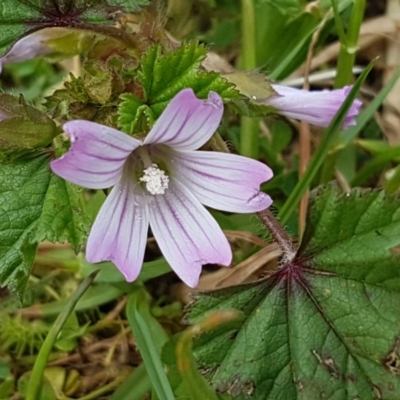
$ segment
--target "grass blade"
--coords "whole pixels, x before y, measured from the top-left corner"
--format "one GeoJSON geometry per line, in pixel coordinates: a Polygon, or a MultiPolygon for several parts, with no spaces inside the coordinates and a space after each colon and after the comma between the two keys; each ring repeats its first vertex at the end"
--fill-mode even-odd
{"type": "Polygon", "coordinates": [[[138,287],[129,297],[127,308],[127,317],[140,352],[149,377],[156,392],[160,400],[174,400],[175,398],[160,358],[160,354],[162,346],[167,339],[167,335],[156,319],[151,315],[149,305],[149,296],[142,287],[138,287]]]}
{"type": "Polygon", "coordinates": [[[53,326],[47,336],[40,350],[33,368],[28,387],[26,400],[35,400],[39,399],[42,385],[43,375],[49,356],[58,335],[66,321],[75,308],[76,305],[81,297],[93,282],[96,276],[99,271],[95,271],[84,280],[73,294],[64,308],[57,318],[53,326]]]}

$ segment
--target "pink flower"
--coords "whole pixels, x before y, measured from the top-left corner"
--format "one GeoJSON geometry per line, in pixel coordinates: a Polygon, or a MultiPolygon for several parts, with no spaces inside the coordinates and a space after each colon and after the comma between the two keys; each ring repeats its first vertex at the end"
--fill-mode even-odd
{"type": "MultiPolygon", "coordinates": [[[[327,127],[351,90],[351,85],[341,89],[317,91],[308,91],[301,89],[297,89],[273,84],[272,87],[278,94],[278,96],[273,96],[267,99],[265,103],[277,109],[279,112],[287,117],[305,121],[311,124],[323,127],[327,127]]],[[[343,127],[344,129],[356,123],[355,118],[359,113],[362,104],[360,100],[355,100],[352,105],[346,117],[343,127]]]]}
{"type": "Polygon", "coordinates": [[[228,241],[217,223],[202,204],[224,211],[246,213],[259,211],[271,206],[271,198],[260,191],[259,184],[272,178],[272,171],[262,163],[237,155],[197,150],[209,140],[219,125],[223,112],[223,103],[218,94],[211,91],[206,101],[197,98],[191,89],[184,89],[176,95],[143,141],[138,140],[112,128],[87,121],[77,120],[66,123],[64,129],[71,139],[71,147],[65,155],[50,164],[54,172],[68,181],[88,188],[97,189],[113,187],[95,221],[88,239],[86,256],[89,262],[113,261],[129,282],[136,279],[142,266],[149,224],[162,252],[173,269],[186,284],[193,287],[197,285],[202,265],[208,263],[231,264],[232,254],[228,241]]]}
{"type": "Polygon", "coordinates": [[[6,54],[2,57],[0,57],[0,73],[1,73],[3,65],[10,63],[21,62],[40,56],[46,55],[54,51],[48,44],[49,40],[64,36],[69,32],[71,32],[64,28],[46,28],[28,35],[18,40],[6,54]]]}

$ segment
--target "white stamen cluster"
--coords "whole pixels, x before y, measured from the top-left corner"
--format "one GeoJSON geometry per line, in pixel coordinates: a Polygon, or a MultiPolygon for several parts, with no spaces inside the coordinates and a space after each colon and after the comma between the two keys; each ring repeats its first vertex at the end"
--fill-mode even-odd
{"type": "Polygon", "coordinates": [[[161,170],[156,164],[152,164],[152,165],[144,170],[144,175],[138,181],[146,183],[146,188],[152,195],[164,194],[169,185],[169,177],[165,173],[165,171],[161,170]]]}

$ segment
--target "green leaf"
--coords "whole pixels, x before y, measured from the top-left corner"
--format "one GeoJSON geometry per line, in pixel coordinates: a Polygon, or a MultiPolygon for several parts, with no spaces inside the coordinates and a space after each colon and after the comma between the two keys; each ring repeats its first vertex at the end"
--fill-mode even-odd
{"type": "MultiPolygon", "coordinates": [[[[52,400],[56,398],[56,394],[49,380],[45,376],[43,380],[43,385],[42,385],[40,394],[37,398],[37,400],[52,400]]],[[[21,376],[18,382],[18,390],[24,399],[29,394],[28,389],[29,381],[32,375],[30,371],[21,376]]]]}
{"type": "Polygon", "coordinates": [[[8,399],[12,397],[12,393],[14,390],[15,382],[14,384],[14,379],[11,375],[4,380],[5,381],[0,381],[0,399],[8,399]]]}
{"type": "Polygon", "coordinates": [[[59,132],[54,121],[48,117],[45,113],[27,104],[23,97],[18,98],[8,94],[0,94],[0,160],[5,161],[10,161],[14,158],[28,154],[37,149],[47,146],[59,132]]]}
{"type": "Polygon", "coordinates": [[[2,165],[0,171],[0,281],[2,285],[7,285],[11,290],[22,294],[25,287],[35,254],[37,242],[31,239],[42,210],[42,206],[49,181],[48,167],[43,162],[45,157],[41,157],[30,162],[10,165],[2,165]]]}
{"type": "Polygon", "coordinates": [[[251,73],[241,71],[225,74],[222,76],[235,85],[235,89],[242,95],[241,98],[233,99],[232,106],[244,115],[253,117],[258,116],[264,116],[276,112],[275,108],[265,104],[264,101],[276,94],[275,90],[273,89],[269,80],[264,74],[256,73],[251,73]]]}
{"type": "Polygon", "coordinates": [[[151,383],[144,365],[145,364],[141,363],[122,384],[118,386],[117,390],[111,395],[110,400],[124,400],[128,399],[133,400],[142,400],[146,394],[151,391],[151,383]]]}
{"type": "Polygon", "coordinates": [[[212,385],[223,392],[229,390],[232,396],[253,393],[251,398],[263,400],[310,399],[328,398],[332,399],[395,400],[400,398],[400,331],[398,323],[400,316],[400,264],[398,254],[400,242],[400,199],[395,196],[387,196],[381,191],[356,189],[346,195],[333,185],[313,191],[306,229],[299,251],[292,261],[283,266],[268,278],[254,283],[211,293],[201,294],[189,310],[188,320],[192,323],[199,321],[205,313],[228,308],[239,310],[245,314],[245,319],[199,338],[195,351],[199,367],[211,369],[210,378],[212,385]]]}
{"type": "Polygon", "coordinates": [[[34,237],[36,241],[41,242],[45,240],[62,243],[69,242],[77,252],[82,245],[83,245],[86,239],[88,231],[89,221],[84,214],[81,196],[81,189],[51,173],[49,185],[47,189],[42,207],[42,212],[35,233],[34,237]]]}
{"type": "Polygon", "coordinates": [[[77,248],[84,240],[85,223],[84,218],[80,219],[81,211],[81,204],[72,187],[53,175],[49,167],[49,161],[47,156],[41,156],[26,162],[3,165],[0,164],[0,284],[8,286],[10,290],[22,296],[33,262],[37,245],[40,240],[48,239],[54,241],[69,241],[77,248]]]}
{"type": "Polygon", "coordinates": [[[120,98],[122,101],[118,109],[118,124],[121,129],[125,132],[129,134],[136,132],[140,132],[147,131],[154,120],[154,116],[152,112],[151,108],[146,105],[138,98],[134,95],[130,93],[125,93],[120,96],[120,98]]]}
{"type": "Polygon", "coordinates": [[[84,86],[86,91],[90,98],[93,103],[98,104],[105,105],[110,99],[112,95],[113,86],[112,88],[113,81],[112,76],[110,71],[103,67],[97,66],[96,70],[93,67],[92,75],[87,74],[85,77],[84,86]]]}
{"type": "Polygon", "coordinates": [[[52,26],[91,29],[101,32],[107,33],[105,25],[114,25],[113,16],[120,12],[138,12],[141,7],[149,4],[149,0],[94,0],[90,1],[84,0],[32,0],[28,1],[22,0],[2,0],[0,8],[0,55],[2,55],[22,36],[39,29],[52,26]]]}
{"type": "Polygon", "coordinates": [[[218,93],[226,100],[241,98],[240,94],[235,90],[233,85],[223,78],[218,73],[210,72],[205,72],[200,69],[200,63],[205,58],[208,48],[193,41],[182,45],[177,49],[166,54],[162,54],[161,47],[157,45],[151,46],[140,62],[141,65],[138,74],[139,81],[143,86],[144,93],[147,104],[150,105],[155,115],[159,116],[170,100],[181,90],[190,86],[199,98],[207,98],[209,92],[214,91],[218,93]]]}
{"type": "Polygon", "coordinates": [[[1,381],[5,379],[9,376],[10,372],[10,370],[9,366],[7,362],[3,360],[0,360],[0,379],[1,381]]]}
{"type": "Polygon", "coordinates": [[[168,337],[164,330],[157,320],[151,315],[149,305],[150,297],[146,291],[141,287],[135,289],[129,298],[127,306],[127,314],[130,325],[148,374],[155,390],[160,400],[174,400],[174,396],[160,357],[161,349],[168,337]]]}

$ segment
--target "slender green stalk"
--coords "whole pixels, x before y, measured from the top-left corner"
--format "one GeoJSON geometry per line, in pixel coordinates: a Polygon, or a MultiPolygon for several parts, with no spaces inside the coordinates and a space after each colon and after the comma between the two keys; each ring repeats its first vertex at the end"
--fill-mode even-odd
{"type": "Polygon", "coordinates": [[[130,325],[149,377],[154,389],[160,400],[174,400],[175,398],[164,368],[163,364],[160,358],[161,348],[168,338],[167,335],[156,319],[151,315],[149,302],[150,297],[143,287],[137,287],[129,297],[127,305],[127,314],[130,325]]]}
{"type": "Polygon", "coordinates": [[[328,127],[324,132],[321,142],[313,156],[304,174],[296,186],[280,211],[278,216],[283,224],[288,220],[299,203],[303,195],[310,186],[320,167],[329,152],[331,145],[337,137],[349,110],[356,96],[368,74],[374,65],[371,63],[363,72],[358,79],[347,98],[338,111],[328,127]]]}
{"type": "Polygon", "coordinates": [[[353,77],[352,69],[354,65],[356,53],[358,48],[358,42],[359,34],[364,14],[366,4],[366,0],[353,0],[353,7],[348,29],[346,35],[341,23],[337,4],[337,0],[331,0],[334,12],[335,19],[335,23],[341,45],[338,61],[337,73],[334,85],[337,88],[347,85],[352,83],[353,77]]]}
{"type": "Polygon", "coordinates": [[[346,34],[340,16],[340,12],[338,2],[338,0],[331,0],[336,30],[339,38],[340,43],[346,43],[347,37],[346,39],[346,34]]]}
{"type": "Polygon", "coordinates": [[[243,116],[241,119],[241,130],[240,153],[245,156],[257,159],[259,155],[259,118],[256,118],[243,116]]]}
{"type": "Polygon", "coordinates": [[[40,350],[33,368],[28,386],[26,400],[36,400],[41,398],[40,394],[42,386],[43,374],[50,354],[58,335],[66,321],[75,308],[76,305],[81,297],[93,282],[99,271],[99,269],[91,274],[80,284],[78,288],[73,294],[64,308],[57,318],[53,326],[47,336],[40,350]]]}
{"type": "Polygon", "coordinates": [[[241,0],[242,8],[242,49],[241,58],[242,68],[247,70],[255,68],[257,64],[256,41],[256,32],[255,28],[256,24],[255,19],[255,12],[253,0],[241,0]]]}
{"type": "MultiPolygon", "coordinates": [[[[254,69],[257,65],[256,49],[255,12],[253,0],[241,0],[242,8],[242,38],[241,61],[241,69],[249,71],[254,69]]],[[[241,120],[241,133],[240,150],[241,154],[250,157],[257,159],[259,154],[259,118],[252,118],[243,116],[241,120]]]]}

